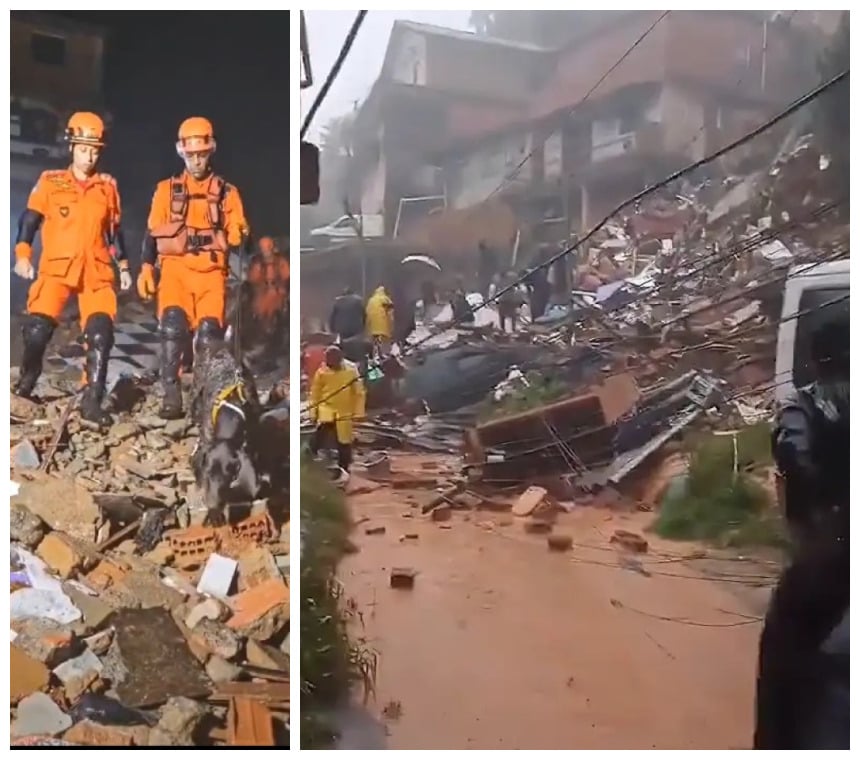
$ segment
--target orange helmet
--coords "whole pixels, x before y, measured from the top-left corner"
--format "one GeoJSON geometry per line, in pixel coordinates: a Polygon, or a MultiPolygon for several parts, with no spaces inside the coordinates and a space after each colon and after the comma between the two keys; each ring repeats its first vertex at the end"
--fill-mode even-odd
{"type": "Polygon", "coordinates": [[[215,152],[216,144],[212,124],[208,119],[201,117],[190,117],[180,125],[176,147],[178,155],[184,158],[186,151],[191,152],[204,151],[215,152]]]}
{"type": "Polygon", "coordinates": [[[66,141],[73,145],[78,144],[90,145],[100,147],[104,146],[104,137],[105,129],[103,120],[96,114],[88,112],[77,112],[72,115],[67,124],[66,131],[66,141]]]}

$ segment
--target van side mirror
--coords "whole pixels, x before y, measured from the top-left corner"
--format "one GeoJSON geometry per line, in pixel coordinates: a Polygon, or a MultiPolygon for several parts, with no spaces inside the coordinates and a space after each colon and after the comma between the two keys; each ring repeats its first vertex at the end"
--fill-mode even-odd
{"type": "Polygon", "coordinates": [[[320,197],[320,183],[319,150],[317,146],[309,142],[301,141],[300,148],[300,205],[316,204],[320,197]]]}

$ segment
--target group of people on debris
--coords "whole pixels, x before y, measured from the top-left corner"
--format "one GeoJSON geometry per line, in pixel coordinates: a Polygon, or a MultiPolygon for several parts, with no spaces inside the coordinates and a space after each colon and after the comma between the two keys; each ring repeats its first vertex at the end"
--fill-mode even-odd
{"type": "MultiPolygon", "coordinates": [[[[41,173],[20,218],[14,250],[16,275],[34,281],[29,290],[23,334],[23,355],[15,392],[22,397],[32,397],[43,366],[45,352],[70,297],[77,296],[86,352],[85,383],[79,406],[83,418],[101,425],[110,424],[110,415],[102,408],[117,311],[116,271],[121,291],[129,291],[133,284],[122,226],[122,208],[116,179],[96,169],[105,141],[105,122],[95,113],[77,112],[68,120],[65,135],[70,154],[69,168],[41,173]],[[33,263],[33,242],[40,229],[42,247],[37,273],[33,263]]],[[[181,173],[158,182],[151,204],[136,283],[139,296],[145,301],[156,299],[161,343],[160,374],[163,396],[160,414],[168,420],[184,415],[179,374],[190,367],[194,353],[222,343],[225,335],[228,269],[230,254],[247,255],[251,246],[249,228],[238,189],[214,172],[211,162],[217,145],[212,124],[204,117],[190,117],[180,124],[175,149],[185,165],[181,173]]],[[[287,323],[289,264],[270,238],[263,238],[248,273],[253,315],[263,329],[287,323]]]]}

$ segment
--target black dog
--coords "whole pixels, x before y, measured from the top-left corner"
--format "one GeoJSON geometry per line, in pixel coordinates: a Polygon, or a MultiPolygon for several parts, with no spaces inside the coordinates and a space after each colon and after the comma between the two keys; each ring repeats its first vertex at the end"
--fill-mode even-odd
{"type": "Polygon", "coordinates": [[[192,413],[200,431],[200,438],[192,459],[192,466],[197,486],[207,508],[207,515],[204,524],[218,526],[227,522],[227,508],[232,503],[251,503],[259,491],[255,449],[255,437],[260,415],[260,404],[251,374],[245,366],[238,363],[225,346],[205,356],[199,356],[195,369],[192,413]]]}

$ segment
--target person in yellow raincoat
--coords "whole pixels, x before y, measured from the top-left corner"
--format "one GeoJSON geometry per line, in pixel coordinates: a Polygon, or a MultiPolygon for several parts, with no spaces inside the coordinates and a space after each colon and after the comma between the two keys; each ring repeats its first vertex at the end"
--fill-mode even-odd
{"type": "Polygon", "coordinates": [[[327,348],[324,362],[317,370],[311,382],[310,401],[310,416],[317,426],[310,445],[311,452],[316,456],[321,448],[334,438],[336,442],[338,454],[338,465],[344,474],[348,474],[352,462],[353,420],[364,418],[366,397],[363,383],[355,365],[344,361],[340,346],[332,345],[327,348]]]}
{"type": "Polygon", "coordinates": [[[394,305],[384,286],[379,286],[368,300],[366,307],[366,329],[373,342],[375,350],[384,355],[388,353],[393,335],[394,319],[394,305]]]}

